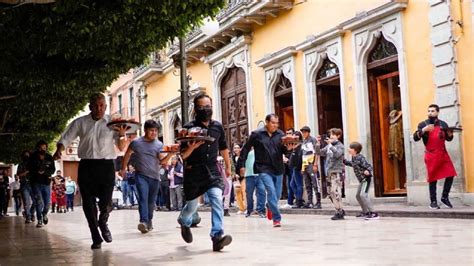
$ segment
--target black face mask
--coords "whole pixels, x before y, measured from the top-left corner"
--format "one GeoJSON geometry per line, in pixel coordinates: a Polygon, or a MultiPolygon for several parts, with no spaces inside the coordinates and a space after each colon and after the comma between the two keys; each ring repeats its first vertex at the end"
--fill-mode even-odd
{"type": "Polygon", "coordinates": [[[196,115],[196,120],[205,122],[210,121],[211,118],[213,113],[212,108],[204,108],[202,109],[195,109],[196,115]]]}

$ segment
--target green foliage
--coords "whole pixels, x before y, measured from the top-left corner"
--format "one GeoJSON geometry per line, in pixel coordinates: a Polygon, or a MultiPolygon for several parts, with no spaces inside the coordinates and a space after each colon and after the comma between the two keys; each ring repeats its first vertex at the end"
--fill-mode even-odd
{"type": "Polygon", "coordinates": [[[205,17],[215,15],[224,4],[224,0],[172,0],[150,1],[129,0],[91,1],[84,0],[66,1],[59,0],[52,4],[27,4],[12,8],[4,4],[0,4],[0,162],[15,162],[22,149],[31,149],[40,138],[50,143],[64,128],[68,120],[86,105],[90,95],[97,92],[103,92],[119,75],[144,62],[151,51],[161,48],[174,37],[184,35],[193,25],[198,23],[205,17]],[[17,97],[10,99],[1,98],[12,95],[17,97]]]}

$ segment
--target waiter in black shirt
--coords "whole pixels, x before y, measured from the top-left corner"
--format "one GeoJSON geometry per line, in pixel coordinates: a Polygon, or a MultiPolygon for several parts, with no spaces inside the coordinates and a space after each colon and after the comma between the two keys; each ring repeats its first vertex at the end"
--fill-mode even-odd
{"type": "Polygon", "coordinates": [[[182,144],[181,149],[181,155],[184,162],[184,190],[186,203],[180,214],[179,220],[181,225],[181,234],[186,243],[191,243],[193,239],[190,228],[193,222],[193,216],[197,210],[198,204],[198,197],[206,192],[208,194],[212,209],[211,216],[212,226],[210,235],[213,243],[213,251],[219,251],[232,242],[232,237],[229,235],[224,235],[223,224],[223,190],[224,188],[223,177],[218,168],[217,163],[217,157],[219,152],[224,159],[225,165],[225,175],[230,177],[231,171],[231,167],[228,147],[225,138],[225,133],[221,123],[212,119],[212,99],[207,95],[202,93],[195,96],[194,101],[194,109],[196,116],[194,120],[183,126],[185,128],[200,127],[207,130],[209,136],[215,139],[212,143],[206,143],[201,141],[182,144]]]}
{"type": "Polygon", "coordinates": [[[277,115],[273,114],[268,114],[265,119],[266,124],[264,128],[253,131],[248,140],[243,147],[237,164],[242,176],[245,172],[244,166],[248,154],[253,146],[255,153],[254,172],[259,175],[265,186],[267,193],[269,212],[267,209],[267,219],[273,219],[273,227],[280,227],[281,215],[279,209],[278,202],[281,196],[282,190],[282,178],[285,171],[285,167],[283,161],[283,156],[288,150],[292,150],[297,145],[293,144],[283,145],[281,140],[285,133],[278,129],[279,125],[279,120],[277,115]]]}

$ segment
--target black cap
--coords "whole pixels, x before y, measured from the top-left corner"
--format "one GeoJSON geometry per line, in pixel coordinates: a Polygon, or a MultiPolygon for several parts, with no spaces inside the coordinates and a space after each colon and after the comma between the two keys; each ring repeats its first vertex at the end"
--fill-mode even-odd
{"type": "Polygon", "coordinates": [[[307,126],[303,126],[300,130],[300,131],[304,131],[311,132],[310,128],[307,126]]]}

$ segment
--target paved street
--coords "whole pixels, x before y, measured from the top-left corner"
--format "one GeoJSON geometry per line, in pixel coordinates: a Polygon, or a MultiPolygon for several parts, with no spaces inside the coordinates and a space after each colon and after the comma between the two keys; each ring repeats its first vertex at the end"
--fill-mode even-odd
{"type": "Polygon", "coordinates": [[[137,229],[138,210],[121,210],[112,212],[110,226],[114,239],[111,244],[103,244],[102,250],[94,251],[90,250],[89,232],[81,209],[73,213],[50,215],[50,223],[42,229],[37,229],[33,224],[25,225],[21,217],[8,217],[0,221],[0,265],[53,265],[62,264],[87,265],[219,265],[293,265],[297,264],[318,265],[450,265],[474,265],[474,220],[465,219],[383,218],[377,221],[365,221],[350,217],[343,221],[331,221],[327,215],[283,215],[282,228],[273,228],[268,220],[254,217],[248,218],[234,214],[230,217],[225,217],[226,232],[233,236],[234,242],[220,253],[212,252],[209,235],[210,221],[210,213],[202,212],[203,220],[200,227],[193,230],[194,240],[193,244],[186,244],[181,238],[179,229],[176,222],[177,212],[156,212],[155,230],[143,236],[137,229]]]}

